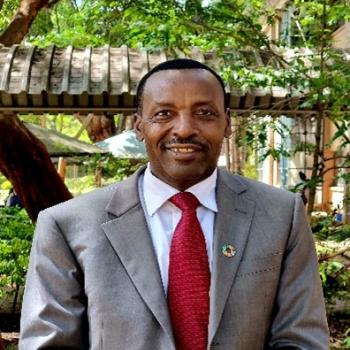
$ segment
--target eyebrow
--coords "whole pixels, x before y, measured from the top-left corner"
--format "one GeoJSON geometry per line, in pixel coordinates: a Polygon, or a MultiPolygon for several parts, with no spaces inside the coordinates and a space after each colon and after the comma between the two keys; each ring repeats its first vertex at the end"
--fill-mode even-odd
{"type": "MultiPolygon", "coordinates": [[[[158,100],[153,100],[153,103],[158,106],[167,106],[171,107],[175,106],[175,104],[171,102],[158,100]]],[[[212,100],[202,100],[204,101],[199,101],[194,104],[195,108],[196,106],[207,105],[211,105],[215,102],[212,100]]]]}
{"type": "Polygon", "coordinates": [[[167,107],[165,106],[171,107],[175,106],[175,104],[171,102],[161,101],[153,100],[153,103],[157,106],[163,106],[167,107]]]}

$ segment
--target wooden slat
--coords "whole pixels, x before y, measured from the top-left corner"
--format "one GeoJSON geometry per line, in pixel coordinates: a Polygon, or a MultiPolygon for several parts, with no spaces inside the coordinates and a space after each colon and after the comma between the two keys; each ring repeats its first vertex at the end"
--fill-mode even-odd
{"type": "Polygon", "coordinates": [[[28,50],[26,56],[22,70],[22,74],[23,74],[20,86],[20,92],[27,92],[28,90],[29,85],[31,68],[32,64],[32,59],[36,48],[35,46],[31,46],[28,50]]]}
{"type": "MultiPolygon", "coordinates": [[[[137,62],[133,61],[130,60],[129,72],[130,95],[135,96],[138,82],[149,70],[148,56],[147,51],[143,50],[142,50],[140,51],[139,52],[137,62]],[[140,69],[135,69],[138,68],[140,69]]],[[[129,59],[130,59],[135,56],[131,54],[133,52],[129,52],[129,59]]]]}
{"type": "Polygon", "coordinates": [[[72,46],[68,46],[66,49],[65,55],[64,58],[64,65],[62,82],[61,91],[64,92],[68,92],[69,87],[69,83],[71,67],[71,62],[72,58],[73,48],[72,46]]]}
{"type": "Polygon", "coordinates": [[[244,98],[244,108],[249,109],[253,108],[255,105],[255,97],[253,93],[249,91],[250,92],[247,92],[244,98]]]}
{"type": "Polygon", "coordinates": [[[83,63],[83,76],[82,87],[81,92],[89,92],[90,79],[91,73],[90,75],[91,65],[91,55],[92,51],[91,47],[87,47],[85,50],[84,54],[83,63]]]}
{"type": "Polygon", "coordinates": [[[266,93],[265,95],[259,97],[259,107],[265,109],[266,109],[270,108],[271,104],[271,95],[270,93],[266,93]]]}
{"type": "Polygon", "coordinates": [[[0,96],[1,106],[1,110],[5,109],[2,107],[4,106],[13,106],[13,102],[12,95],[6,92],[0,90],[0,96]]]}
{"type": "Polygon", "coordinates": [[[46,91],[49,92],[50,84],[50,74],[53,60],[55,47],[54,45],[49,48],[48,49],[45,57],[44,64],[43,75],[42,73],[41,83],[42,91],[46,91]]]}
{"type": "Polygon", "coordinates": [[[128,49],[126,45],[124,45],[121,47],[122,53],[122,69],[121,73],[122,77],[122,86],[121,90],[122,94],[127,93],[129,93],[129,64],[128,49]]]}
{"type": "Polygon", "coordinates": [[[63,101],[63,105],[69,107],[73,107],[74,105],[74,96],[65,91],[63,91],[62,96],[63,101]]]}
{"type": "Polygon", "coordinates": [[[242,96],[244,96],[244,94],[242,90],[237,88],[231,87],[230,90],[230,108],[240,108],[242,96]]]}
{"type": "Polygon", "coordinates": [[[26,107],[28,104],[28,96],[25,90],[22,90],[20,93],[16,94],[17,100],[17,105],[20,107],[26,107]]]}
{"type": "Polygon", "coordinates": [[[142,67],[140,79],[142,78],[142,76],[146,74],[149,70],[149,65],[148,54],[146,50],[142,49],[140,54],[141,54],[142,63],[142,67]]]}
{"type": "Polygon", "coordinates": [[[41,94],[31,94],[30,97],[31,95],[32,105],[35,106],[42,106],[44,103],[44,95],[43,93],[41,94]]]}
{"type": "Polygon", "coordinates": [[[88,107],[89,105],[89,94],[86,92],[84,92],[78,95],[78,106],[81,107],[88,107]]]}
{"type": "MultiPolygon", "coordinates": [[[[127,47],[113,48],[107,46],[97,49],[88,48],[84,49],[75,49],[71,46],[65,49],[54,48],[40,49],[23,47],[19,49],[16,45],[10,48],[0,47],[1,54],[0,91],[2,91],[0,102],[0,108],[6,106],[31,110],[35,108],[55,108],[55,110],[70,108],[81,110],[85,108],[97,111],[106,110],[110,111],[127,109],[132,109],[135,103],[136,87],[139,79],[153,66],[169,59],[164,51],[152,53],[135,49],[129,51],[127,47]]],[[[243,92],[233,86],[225,88],[230,94],[230,106],[239,113],[245,109],[257,109],[257,103],[260,111],[276,110],[277,114],[281,110],[295,110],[299,108],[307,92],[296,96],[288,90],[277,88],[269,90],[260,89],[243,92]]],[[[191,50],[190,56],[215,68],[217,57],[214,53],[203,53],[195,48],[191,50]]],[[[251,52],[252,57],[251,61],[259,65],[264,63],[263,52],[251,52]]]]}
{"type": "Polygon", "coordinates": [[[11,69],[16,52],[18,48],[18,45],[15,45],[11,47],[6,57],[6,62],[4,66],[2,76],[0,82],[0,91],[6,91],[8,87],[8,84],[10,79],[10,75],[11,69]]]}
{"type": "Polygon", "coordinates": [[[109,91],[110,71],[110,47],[111,46],[107,45],[103,48],[103,52],[102,56],[103,60],[102,59],[103,74],[101,86],[102,88],[102,92],[107,92],[109,91]]]}

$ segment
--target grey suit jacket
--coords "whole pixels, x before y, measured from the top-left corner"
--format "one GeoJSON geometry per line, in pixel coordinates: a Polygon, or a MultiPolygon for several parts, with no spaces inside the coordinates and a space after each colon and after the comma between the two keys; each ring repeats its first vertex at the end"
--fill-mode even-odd
{"type": "MultiPolygon", "coordinates": [[[[20,350],[49,349],[141,350],[175,350],[173,336],[160,274],[137,189],[138,172],[123,182],[76,198],[43,211],[40,215],[34,239],[22,310],[20,350]]],[[[328,333],[314,244],[306,219],[302,202],[298,196],[269,186],[219,171],[217,190],[218,211],[214,231],[214,257],[210,294],[209,349],[246,350],[288,348],[317,350],[328,349],[328,333]],[[221,249],[224,244],[232,244],[238,252],[232,257],[223,256],[221,249]]]]}

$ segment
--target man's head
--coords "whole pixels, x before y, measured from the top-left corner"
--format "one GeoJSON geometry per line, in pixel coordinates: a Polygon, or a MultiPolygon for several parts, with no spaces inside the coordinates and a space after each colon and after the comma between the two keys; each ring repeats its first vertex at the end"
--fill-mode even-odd
{"type": "Polygon", "coordinates": [[[208,67],[196,61],[184,59],[171,60],[154,67],[139,83],[137,94],[138,107],[135,124],[138,140],[145,140],[146,147],[153,174],[170,185],[182,191],[211,175],[215,168],[220,154],[223,138],[231,134],[229,112],[226,108],[224,85],[220,77],[208,67]]]}
{"type": "Polygon", "coordinates": [[[137,112],[141,114],[142,113],[143,95],[145,86],[148,79],[152,75],[157,72],[165,70],[171,70],[194,69],[203,69],[208,71],[214,75],[218,81],[222,88],[224,96],[224,101],[225,109],[229,108],[229,104],[228,99],[225,92],[225,87],[224,83],[222,79],[214,70],[198,61],[190,59],[175,59],[163,62],[154,67],[146,74],[142,78],[139,82],[137,88],[136,96],[136,100],[137,112]]]}

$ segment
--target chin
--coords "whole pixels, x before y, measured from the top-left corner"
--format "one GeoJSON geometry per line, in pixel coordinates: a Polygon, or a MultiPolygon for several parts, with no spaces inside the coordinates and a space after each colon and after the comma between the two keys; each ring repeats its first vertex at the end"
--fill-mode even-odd
{"type": "Polygon", "coordinates": [[[171,182],[178,184],[181,184],[182,190],[186,189],[203,180],[211,175],[215,168],[211,170],[199,171],[198,167],[195,169],[189,169],[185,167],[182,167],[182,168],[170,173],[170,171],[168,174],[170,179],[174,181],[171,182]]]}

